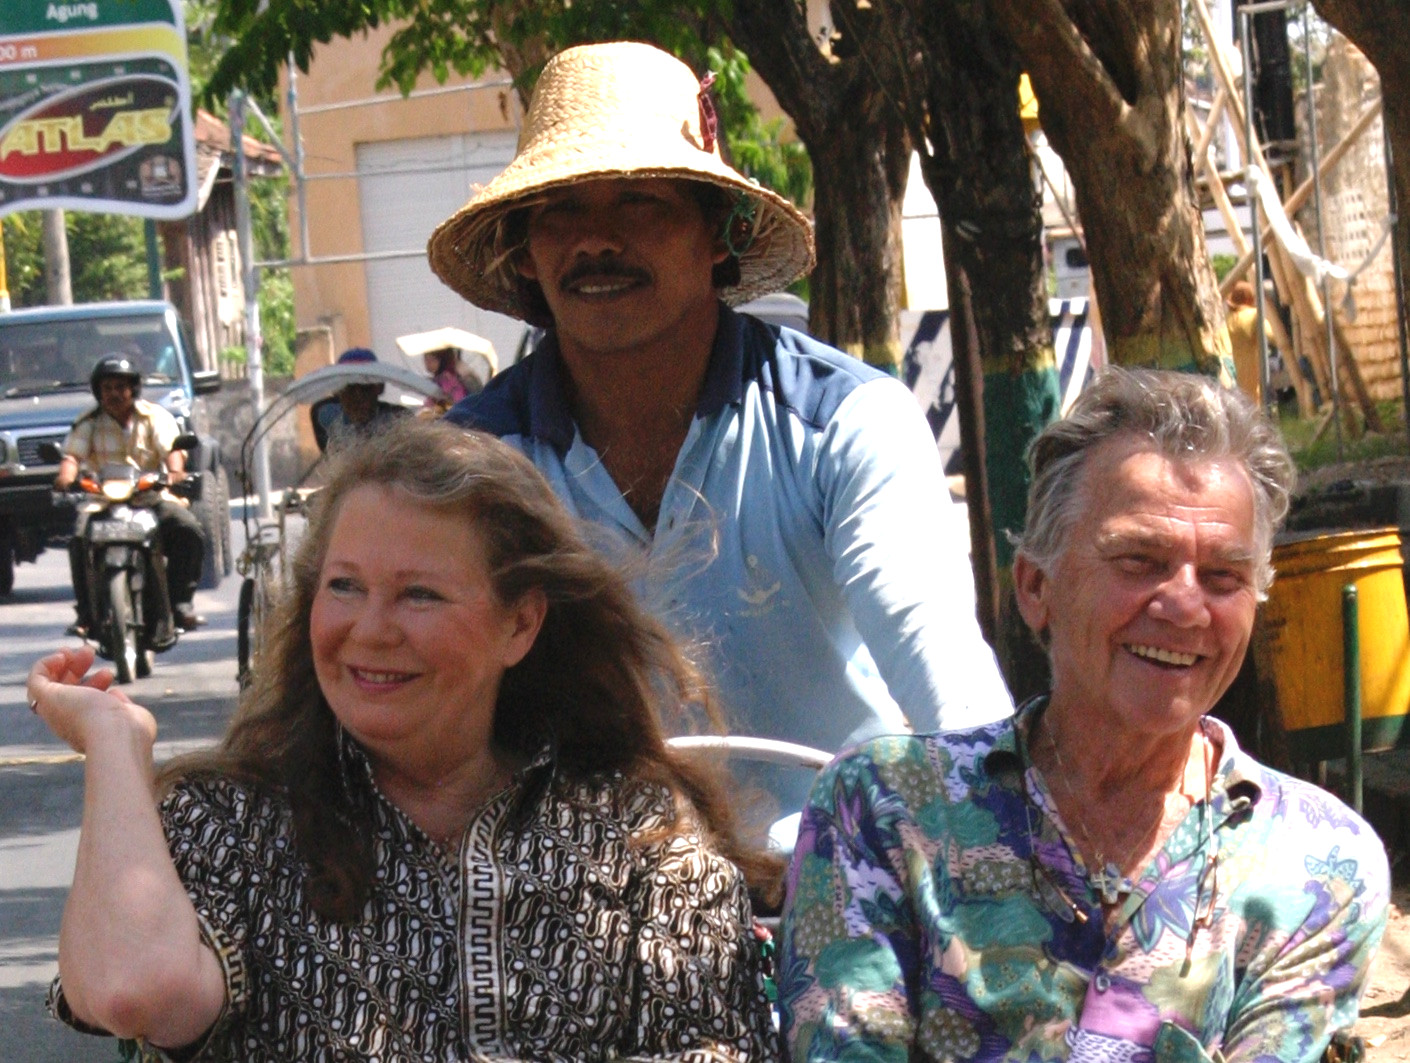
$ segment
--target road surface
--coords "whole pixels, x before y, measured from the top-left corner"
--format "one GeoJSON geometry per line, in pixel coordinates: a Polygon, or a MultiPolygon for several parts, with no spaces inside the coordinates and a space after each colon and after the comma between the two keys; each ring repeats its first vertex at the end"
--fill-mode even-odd
{"type": "MultiPolygon", "coordinates": [[[[50,549],[35,563],[17,567],[14,594],[0,600],[0,1060],[22,1063],[116,1063],[116,1041],[76,1034],[48,1017],[43,1005],[47,988],[56,971],[58,930],[63,902],[72,873],[82,801],[82,763],[29,712],[22,684],[35,658],[68,641],[62,633],[73,618],[66,554],[50,549]]],[[[210,623],[204,629],[183,635],[177,647],[157,657],[152,677],[132,683],[128,693],[152,711],[159,725],[156,759],[212,743],[219,737],[235,705],[235,608],[240,578],[231,575],[214,591],[197,592],[196,606],[210,623]]],[[[241,545],[237,526],[234,545],[241,545]]]]}

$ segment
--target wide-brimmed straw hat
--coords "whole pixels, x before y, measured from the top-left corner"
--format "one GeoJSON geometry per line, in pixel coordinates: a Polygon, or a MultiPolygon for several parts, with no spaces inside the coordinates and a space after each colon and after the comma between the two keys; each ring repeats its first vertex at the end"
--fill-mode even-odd
{"type": "Polygon", "coordinates": [[[739,283],[718,289],[721,299],[732,305],[781,288],[812,267],[813,249],[810,223],[789,201],[739,174],[721,158],[713,106],[699,80],[684,63],[657,48],[642,43],[619,42],[575,47],[558,54],[545,66],[534,92],[515,155],[509,166],[433,232],[428,244],[429,265],[445,283],[475,305],[523,318],[525,313],[512,259],[518,249],[505,246],[504,219],[548,190],[592,179],[622,177],[660,177],[692,179],[742,193],[754,210],[749,233],[731,239],[741,267],[739,283]]]}

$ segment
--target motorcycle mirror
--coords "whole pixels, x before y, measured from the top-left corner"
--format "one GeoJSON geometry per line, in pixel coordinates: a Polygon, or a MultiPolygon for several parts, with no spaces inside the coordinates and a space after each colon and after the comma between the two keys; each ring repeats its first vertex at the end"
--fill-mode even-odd
{"type": "Polygon", "coordinates": [[[199,437],[195,434],[189,433],[185,433],[178,436],[173,444],[172,449],[187,451],[195,449],[199,446],[199,437]]]}
{"type": "Polygon", "coordinates": [[[45,462],[49,464],[57,464],[62,461],[63,451],[59,444],[50,440],[41,442],[37,449],[38,456],[45,462]]]}

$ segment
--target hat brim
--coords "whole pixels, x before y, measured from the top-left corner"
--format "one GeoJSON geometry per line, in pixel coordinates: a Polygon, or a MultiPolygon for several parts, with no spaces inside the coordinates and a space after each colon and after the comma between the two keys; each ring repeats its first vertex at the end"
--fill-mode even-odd
{"type": "Polygon", "coordinates": [[[664,178],[702,182],[749,196],[757,206],[751,243],[739,256],[740,282],[718,289],[721,300],[732,306],[783,288],[812,267],[814,260],[811,224],[787,199],[744,178],[713,155],[695,151],[688,164],[640,166],[600,159],[590,164],[580,156],[560,154],[548,163],[522,155],[433,233],[427,245],[429,265],[442,281],[467,300],[480,307],[523,319],[526,315],[518,285],[511,283],[498,236],[503,218],[549,191],[587,181],[617,178],[664,178]]]}

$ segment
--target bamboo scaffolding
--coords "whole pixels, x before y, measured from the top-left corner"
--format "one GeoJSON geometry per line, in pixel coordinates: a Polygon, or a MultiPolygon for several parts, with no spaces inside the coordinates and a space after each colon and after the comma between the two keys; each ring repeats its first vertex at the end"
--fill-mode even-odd
{"type": "MultiPolygon", "coordinates": [[[[1285,250],[1275,239],[1265,244],[1280,299],[1290,307],[1298,320],[1302,337],[1331,363],[1325,333],[1325,313],[1319,296],[1293,278],[1302,276],[1288,258],[1285,250]],[[1319,337],[1315,346],[1311,337],[1319,337]]],[[[1226,102],[1244,158],[1267,174],[1271,173],[1256,137],[1251,141],[1245,133],[1246,116],[1235,78],[1216,34],[1205,0],[1190,0],[1206,41],[1212,66],[1226,97],[1226,102]]],[[[1332,315],[1334,339],[1344,356],[1351,391],[1369,427],[1376,431],[1383,431],[1383,425],[1365,383],[1355,354],[1332,315]]],[[[1331,151],[1323,159],[1320,169],[1323,174],[1349,150],[1350,144],[1369,124],[1380,105],[1374,105],[1363,114],[1337,147],[1340,151],[1333,161],[1331,151]]],[[[1315,187],[1315,174],[1284,201],[1285,214],[1297,210],[1315,187]]],[[[1225,295],[1253,261],[1251,250],[1225,279],[1220,291],[1225,295]]],[[[1251,191],[1245,191],[1250,207],[1250,223],[1258,226],[1258,206],[1251,191]]]]}
{"type": "MultiPolygon", "coordinates": [[[[1214,128],[1220,117],[1227,95],[1222,87],[1218,91],[1206,125],[1201,131],[1198,127],[1198,119],[1192,107],[1187,109],[1187,123],[1192,126],[1192,135],[1198,132],[1198,144],[1194,159],[1197,175],[1203,173],[1208,188],[1223,218],[1228,232],[1239,254],[1252,254],[1222,179],[1209,155],[1209,146],[1214,128]]],[[[1316,412],[1311,386],[1304,376],[1298,357],[1298,349],[1279,315],[1275,313],[1265,313],[1264,319],[1276,345],[1285,354],[1284,362],[1295,390],[1300,416],[1312,416],[1316,412]]]]}

